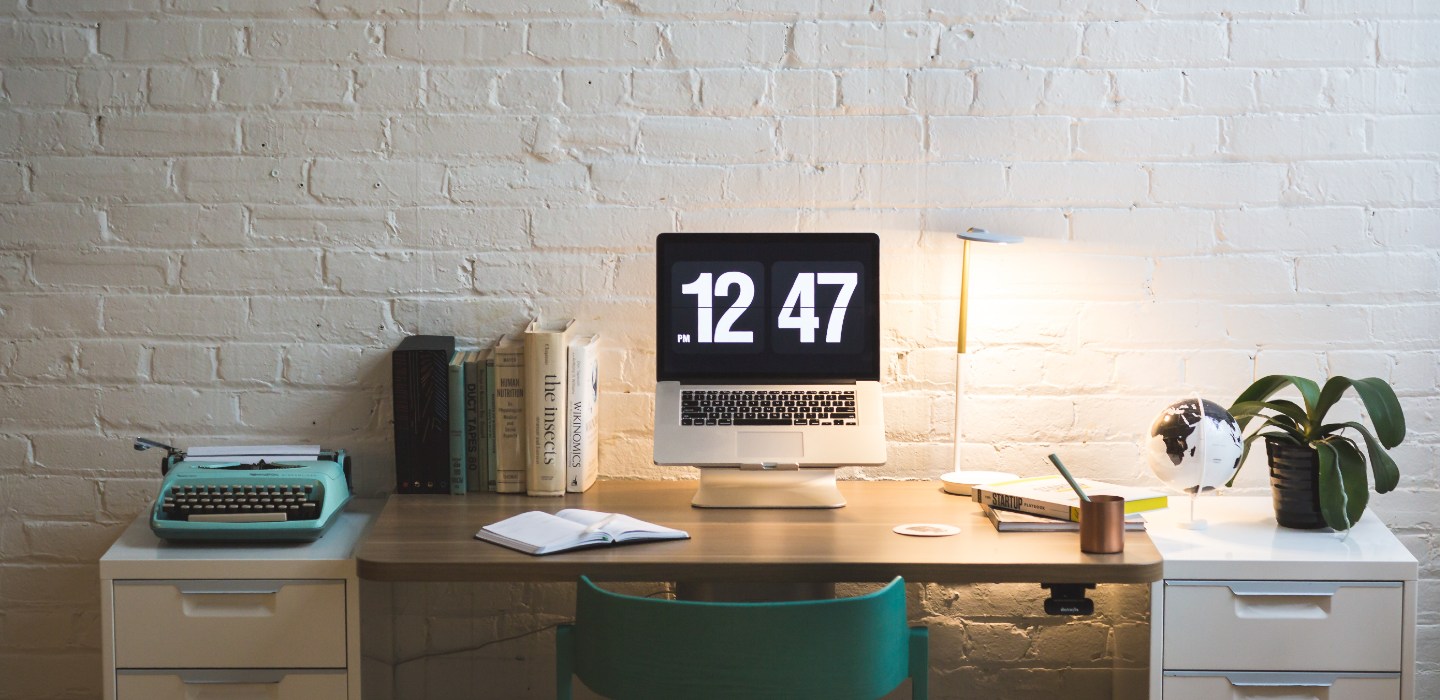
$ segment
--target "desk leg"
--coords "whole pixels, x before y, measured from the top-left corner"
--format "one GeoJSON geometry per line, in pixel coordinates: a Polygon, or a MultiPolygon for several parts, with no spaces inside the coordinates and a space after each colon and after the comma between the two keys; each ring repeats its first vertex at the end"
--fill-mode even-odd
{"type": "Polygon", "coordinates": [[[771,602],[828,599],[835,598],[835,584],[827,582],[728,582],[682,581],[676,584],[676,599],[685,600],[720,602],[771,602]]]}

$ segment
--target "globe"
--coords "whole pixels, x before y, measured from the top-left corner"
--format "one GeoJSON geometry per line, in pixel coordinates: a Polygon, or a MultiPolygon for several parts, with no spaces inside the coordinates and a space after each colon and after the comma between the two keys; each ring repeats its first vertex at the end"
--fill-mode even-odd
{"type": "Polygon", "coordinates": [[[1197,397],[1178,401],[1166,407],[1151,425],[1148,447],[1149,464],[1154,474],[1172,488],[1192,494],[1214,489],[1228,482],[1239,468],[1242,454],[1242,436],[1237,422],[1224,408],[1213,402],[1197,397]]]}

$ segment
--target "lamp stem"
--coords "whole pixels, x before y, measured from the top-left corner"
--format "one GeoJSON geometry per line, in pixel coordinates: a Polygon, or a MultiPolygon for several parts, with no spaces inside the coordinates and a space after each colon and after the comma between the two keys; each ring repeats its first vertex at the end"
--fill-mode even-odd
{"type": "Polygon", "coordinates": [[[959,304],[959,318],[957,336],[957,355],[966,353],[968,305],[969,250],[971,242],[965,239],[962,243],[962,263],[959,304]]]}
{"type": "Polygon", "coordinates": [[[957,352],[955,356],[955,385],[952,435],[953,439],[952,472],[961,472],[961,397],[963,386],[963,377],[962,373],[964,354],[957,352]]]}

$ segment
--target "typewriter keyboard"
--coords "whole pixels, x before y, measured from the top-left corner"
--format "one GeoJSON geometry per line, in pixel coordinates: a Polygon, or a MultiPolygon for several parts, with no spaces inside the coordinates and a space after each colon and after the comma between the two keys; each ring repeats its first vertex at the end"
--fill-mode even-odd
{"type": "Polygon", "coordinates": [[[320,493],[314,485],[248,485],[196,485],[174,486],[163,495],[162,510],[167,519],[197,522],[277,522],[318,519],[320,507],[320,493]]]}
{"type": "Polygon", "coordinates": [[[755,391],[717,391],[685,390],[681,393],[681,426],[718,425],[722,426],[857,425],[856,395],[854,390],[784,391],[759,390],[755,391]]]}

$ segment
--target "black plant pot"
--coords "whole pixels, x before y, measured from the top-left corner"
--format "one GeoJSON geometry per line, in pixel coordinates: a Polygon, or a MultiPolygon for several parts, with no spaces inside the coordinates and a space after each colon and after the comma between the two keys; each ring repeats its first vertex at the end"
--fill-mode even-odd
{"type": "Polygon", "coordinates": [[[1327,527],[1320,508],[1319,460],[1317,451],[1307,446],[1301,446],[1267,437],[1265,439],[1276,519],[1280,526],[1297,529],[1317,529],[1327,527]]]}

